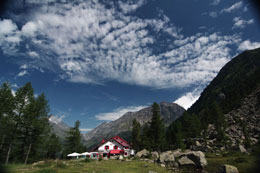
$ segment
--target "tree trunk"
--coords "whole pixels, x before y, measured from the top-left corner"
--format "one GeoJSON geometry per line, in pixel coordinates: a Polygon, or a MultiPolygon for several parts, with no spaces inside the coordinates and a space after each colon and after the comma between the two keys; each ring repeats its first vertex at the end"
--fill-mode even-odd
{"type": "Polygon", "coordinates": [[[31,148],[31,144],[32,146],[31,142],[27,151],[26,158],[24,164],[27,164],[28,158],[31,148]]]}
{"type": "Polygon", "coordinates": [[[5,164],[8,164],[11,151],[12,147],[12,142],[9,146],[8,152],[7,155],[5,164]]]}
{"type": "Polygon", "coordinates": [[[3,147],[4,142],[5,138],[5,136],[4,134],[0,147],[0,152],[3,147]]]}

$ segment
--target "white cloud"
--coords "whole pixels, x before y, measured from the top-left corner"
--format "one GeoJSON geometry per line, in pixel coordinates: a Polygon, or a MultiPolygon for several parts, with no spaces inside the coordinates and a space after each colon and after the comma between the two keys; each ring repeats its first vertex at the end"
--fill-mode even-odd
{"type": "Polygon", "coordinates": [[[7,19],[1,20],[0,18],[0,36],[2,35],[6,35],[14,33],[17,29],[17,25],[16,24],[11,21],[13,20],[7,19]]]}
{"type": "Polygon", "coordinates": [[[186,110],[192,106],[198,99],[200,95],[196,92],[189,92],[187,93],[176,100],[173,102],[185,108],[186,110]]]}
{"type": "Polygon", "coordinates": [[[213,11],[214,12],[210,12],[209,15],[210,16],[213,18],[216,18],[218,16],[217,12],[213,11]]]}
{"type": "MultiPolygon", "coordinates": [[[[31,56],[30,61],[34,63],[35,69],[45,69],[57,71],[63,80],[78,83],[83,83],[102,84],[108,81],[118,81],[123,83],[160,88],[186,87],[194,85],[205,85],[214,78],[220,68],[231,59],[232,55],[229,47],[238,44],[238,39],[236,35],[229,36],[218,33],[200,33],[186,37],[181,34],[181,29],[175,26],[163,12],[158,13],[157,17],[150,19],[129,15],[129,14],[144,5],[146,1],[111,2],[111,8],[107,8],[102,4],[97,1],[82,1],[77,4],[72,5],[68,3],[64,4],[57,4],[54,6],[48,6],[49,10],[44,12],[39,11],[23,27],[21,32],[26,35],[26,48],[19,55],[24,53],[26,57],[31,56]],[[154,52],[156,47],[163,47],[160,52],[154,52]],[[40,54],[31,50],[41,50],[40,54]],[[162,39],[166,44],[161,44],[162,39]],[[31,42],[27,40],[31,38],[31,42]]],[[[6,46],[4,50],[9,50],[8,53],[14,54],[17,49],[6,46]]]]}
{"type": "Polygon", "coordinates": [[[60,116],[60,117],[52,115],[49,117],[49,121],[53,123],[58,124],[62,122],[62,121],[65,117],[65,115],[60,116]]]}
{"type": "Polygon", "coordinates": [[[88,132],[92,130],[93,129],[85,128],[80,128],[80,131],[83,132],[88,132]]]}
{"type": "Polygon", "coordinates": [[[244,41],[239,45],[238,50],[242,51],[246,50],[250,50],[255,49],[260,47],[260,42],[251,42],[250,40],[246,40],[244,41]]]}
{"type": "Polygon", "coordinates": [[[221,0],[213,0],[211,4],[212,5],[218,5],[219,4],[221,0]]]}
{"type": "Polygon", "coordinates": [[[20,77],[27,75],[29,73],[25,70],[24,70],[20,72],[19,72],[17,76],[20,77]]]}
{"type": "Polygon", "coordinates": [[[113,121],[119,118],[125,114],[125,113],[130,112],[135,112],[140,110],[148,106],[130,106],[128,107],[121,107],[116,109],[112,112],[108,113],[102,113],[95,116],[98,120],[113,121]]]}
{"type": "Polygon", "coordinates": [[[253,19],[247,20],[249,21],[244,20],[239,17],[236,17],[232,20],[234,21],[234,25],[233,25],[232,29],[240,28],[241,29],[246,27],[246,25],[253,24],[254,22],[254,20],[253,19]]]}
{"type": "Polygon", "coordinates": [[[34,36],[36,31],[37,31],[37,25],[33,22],[29,21],[31,22],[27,22],[22,28],[22,33],[27,36],[34,36]]]}
{"type": "Polygon", "coordinates": [[[221,12],[222,13],[230,13],[234,11],[243,7],[243,3],[244,2],[240,1],[234,4],[228,8],[223,9],[221,12]]]}

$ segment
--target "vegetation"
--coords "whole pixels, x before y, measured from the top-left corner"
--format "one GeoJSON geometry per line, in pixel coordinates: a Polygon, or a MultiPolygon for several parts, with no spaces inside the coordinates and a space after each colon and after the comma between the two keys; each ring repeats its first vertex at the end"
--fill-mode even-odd
{"type": "Polygon", "coordinates": [[[44,159],[55,159],[61,157],[62,153],[66,157],[67,154],[73,152],[83,152],[85,149],[81,142],[81,137],[79,129],[80,122],[76,120],[75,126],[68,133],[64,147],[61,143],[60,139],[54,134],[50,134],[49,113],[49,106],[44,94],[40,94],[39,96],[35,96],[31,83],[27,83],[15,92],[11,88],[9,84],[5,82],[0,87],[0,160],[0,164],[3,163],[7,164],[11,162],[26,163],[44,159]]]}
{"type": "Polygon", "coordinates": [[[49,106],[44,94],[42,94],[36,97],[30,82],[26,84],[20,88],[13,94],[9,84],[4,82],[0,88],[0,142],[1,140],[0,152],[3,153],[0,157],[0,162],[4,163],[9,163],[9,161],[24,162],[25,164],[29,161],[44,157],[44,142],[48,136],[49,130],[48,113],[49,115],[49,106]]]}
{"type": "Polygon", "coordinates": [[[69,161],[48,161],[40,164],[44,165],[44,167],[39,168],[39,165],[10,165],[6,168],[11,172],[28,173],[48,172],[63,173],[72,173],[72,172],[76,173],[87,172],[91,173],[96,172],[96,173],[111,172],[119,172],[117,173],[124,172],[128,172],[141,173],[145,172],[154,171],[159,173],[163,173],[167,172],[167,169],[159,166],[157,164],[149,163],[142,161],[133,161],[129,162],[125,161],[114,160],[86,162],[82,162],[79,160],[71,160],[69,161]],[[63,164],[62,165],[64,166],[57,166],[59,165],[63,164]]]}
{"type": "Polygon", "coordinates": [[[141,125],[134,118],[133,122],[132,139],[132,144],[135,150],[138,151],[145,148],[146,149],[153,151],[161,151],[165,149],[166,147],[165,133],[165,129],[163,121],[161,118],[160,113],[160,109],[159,105],[155,102],[152,106],[152,111],[153,115],[150,123],[145,124],[141,132],[141,125]]]}
{"type": "Polygon", "coordinates": [[[81,142],[81,136],[79,128],[80,124],[80,121],[76,121],[74,127],[72,128],[67,132],[68,134],[65,140],[65,142],[63,154],[65,154],[65,156],[70,153],[77,152],[79,152],[80,153],[85,151],[85,147],[84,146],[81,142]]]}

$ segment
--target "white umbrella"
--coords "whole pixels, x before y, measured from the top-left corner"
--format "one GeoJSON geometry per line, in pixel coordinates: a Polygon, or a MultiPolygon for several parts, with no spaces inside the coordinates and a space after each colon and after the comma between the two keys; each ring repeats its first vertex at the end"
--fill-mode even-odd
{"type": "Polygon", "coordinates": [[[66,155],[69,157],[76,157],[82,155],[80,154],[75,152],[70,154],[66,155]]]}
{"type": "Polygon", "coordinates": [[[82,156],[91,155],[91,153],[87,152],[83,152],[85,153],[81,153],[82,156]]]}

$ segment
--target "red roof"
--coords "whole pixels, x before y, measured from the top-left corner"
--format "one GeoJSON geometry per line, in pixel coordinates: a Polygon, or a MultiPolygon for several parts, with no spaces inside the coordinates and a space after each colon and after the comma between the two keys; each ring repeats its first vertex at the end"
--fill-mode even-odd
{"type": "Polygon", "coordinates": [[[129,143],[120,137],[119,136],[115,136],[115,137],[110,138],[116,141],[116,142],[120,144],[124,147],[130,147],[129,143]]]}
{"type": "MultiPolygon", "coordinates": [[[[130,144],[126,141],[120,137],[118,136],[114,136],[116,137],[109,138],[111,139],[122,145],[124,147],[129,147],[130,149],[130,144]]],[[[101,143],[90,151],[92,152],[98,150],[99,147],[108,141],[110,140],[108,140],[102,139],[101,143]]]]}
{"type": "Polygon", "coordinates": [[[108,153],[113,154],[117,154],[124,153],[124,150],[112,150],[108,153]]]}

